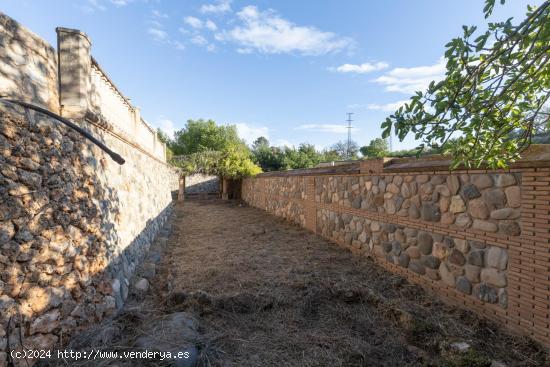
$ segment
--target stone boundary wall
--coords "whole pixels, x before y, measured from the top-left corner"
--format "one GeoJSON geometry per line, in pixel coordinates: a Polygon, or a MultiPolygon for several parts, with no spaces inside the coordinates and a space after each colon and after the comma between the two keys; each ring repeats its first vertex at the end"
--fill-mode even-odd
{"type": "Polygon", "coordinates": [[[211,193],[220,193],[220,178],[214,175],[194,174],[185,177],[185,194],[198,194],[202,193],[206,194],[211,193]]]}
{"type": "MultiPolygon", "coordinates": [[[[550,160],[523,161],[506,171],[466,170],[449,172],[447,162],[442,160],[374,159],[339,167],[332,173],[329,168],[267,173],[243,181],[242,194],[244,202],[291,221],[351,250],[356,254],[371,257],[378,263],[393,272],[398,273],[434,292],[447,301],[504,325],[516,332],[527,334],[550,347],[550,160]]],[[[548,151],[539,151],[538,157],[548,157],[548,151]]]]}
{"type": "Polygon", "coordinates": [[[59,100],[57,78],[57,57],[55,49],[45,41],[0,11],[0,60],[0,95],[23,100],[30,103],[34,103],[58,113],[59,109],[59,100]]]}
{"type": "MultiPolygon", "coordinates": [[[[20,341],[29,349],[46,349],[65,344],[71,335],[110,315],[122,306],[128,294],[132,277],[167,218],[172,208],[171,192],[178,189],[179,172],[165,162],[163,143],[157,142],[154,131],[145,126],[151,145],[138,136],[140,130],[123,131],[116,126],[117,121],[127,121],[130,108],[116,109],[106,118],[102,111],[104,92],[100,93],[95,106],[90,103],[91,89],[90,69],[95,65],[89,54],[89,41],[83,33],[74,30],[58,29],[58,53],[45,42],[8,17],[0,14],[0,94],[37,104],[72,120],[126,160],[125,165],[119,165],[90,141],[57,120],[0,99],[0,367],[6,364],[8,334],[11,349],[21,348],[20,341]]],[[[134,127],[146,125],[139,116],[139,110],[134,109],[134,127]]],[[[18,364],[27,366],[27,361],[22,359],[18,364]]],[[[116,88],[109,79],[110,88],[116,88]]]]}

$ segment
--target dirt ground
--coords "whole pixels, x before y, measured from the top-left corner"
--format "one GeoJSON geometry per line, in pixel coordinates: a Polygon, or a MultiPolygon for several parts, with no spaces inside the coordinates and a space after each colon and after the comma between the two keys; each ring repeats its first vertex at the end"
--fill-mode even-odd
{"type": "MultiPolygon", "coordinates": [[[[243,206],[239,202],[205,201],[188,201],[176,207],[172,227],[150,294],[143,299],[132,299],[121,314],[99,326],[92,334],[99,335],[114,325],[119,329],[108,347],[126,351],[134,347],[132,335],[142,329],[142,325],[170,313],[184,311],[195,315],[199,321],[200,336],[193,342],[198,346],[198,366],[512,366],[548,366],[546,352],[527,338],[512,336],[496,326],[469,313],[443,304],[420,288],[385,270],[366,258],[358,257],[328,241],[257,209],[243,206]]],[[[146,361],[140,365],[159,366],[167,363],[146,361]]],[[[123,365],[120,361],[110,364],[106,361],[103,365],[123,365]]]]}
{"type": "Polygon", "coordinates": [[[468,313],[444,305],[418,287],[374,264],[371,260],[358,257],[330,242],[257,209],[219,201],[188,201],[180,210],[183,214],[164,257],[164,275],[170,282],[172,297],[168,304],[199,314],[204,337],[201,360],[204,365],[221,366],[399,366],[411,365],[482,366],[497,362],[519,366],[544,365],[546,355],[527,339],[512,337],[493,325],[468,313]],[[472,346],[468,352],[455,352],[459,342],[465,342],[472,346]]]}

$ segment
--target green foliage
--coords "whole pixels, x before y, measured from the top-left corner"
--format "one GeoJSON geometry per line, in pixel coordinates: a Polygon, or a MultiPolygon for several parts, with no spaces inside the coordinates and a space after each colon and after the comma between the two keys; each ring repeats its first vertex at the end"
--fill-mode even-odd
{"type": "MultiPolygon", "coordinates": [[[[259,137],[252,145],[252,154],[254,162],[260,166],[263,171],[271,171],[317,167],[321,162],[339,161],[345,158],[345,151],[348,146],[344,147],[342,142],[338,143],[335,149],[331,148],[322,152],[317,151],[314,145],[306,143],[301,143],[298,148],[290,147],[278,147],[270,146],[268,140],[264,137],[259,137]]],[[[357,144],[352,146],[355,158],[357,155],[357,144]]]]}
{"type": "Polygon", "coordinates": [[[322,154],[322,161],[325,162],[331,162],[336,161],[343,160],[346,158],[341,156],[340,155],[337,151],[329,149],[325,149],[321,154],[322,154]]]}
{"type": "Polygon", "coordinates": [[[261,169],[252,162],[250,152],[244,141],[239,138],[235,125],[218,126],[213,120],[195,120],[187,121],[186,127],[175,134],[175,138],[171,146],[177,156],[172,159],[171,163],[180,167],[186,174],[202,173],[234,178],[247,177],[261,173],[261,169]]]}
{"type": "Polygon", "coordinates": [[[322,155],[316,151],[315,146],[307,143],[303,143],[299,145],[298,150],[291,148],[285,148],[285,154],[284,163],[285,167],[292,169],[303,168],[311,168],[316,166],[320,163],[322,159],[322,155]]]}
{"type": "Polygon", "coordinates": [[[171,147],[173,143],[172,139],[164,132],[159,128],[157,128],[157,135],[160,141],[166,144],[166,160],[169,161],[171,160],[173,156],[173,152],[171,148],[171,147]]]}
{"type": "Polygon", "coordinates": [[[175,155],[184,155],[207,151],[224,151],[234,146],[245,143],[239,137],[235,125],[218,126],[213,120],[206,120],[200,119],[198,120],[188,120],[186,126],[175,133],[175,138],[172,147],[175,155]]]}
{"type": "Polygon", "coordinates": [[[252,144],[252,157],[254,162],[261,167],[263,171],[275,171],[283,169],[284,165],[284,152],[280,148],[276,147],[269,147],[269,141],[264,137],[260,137],[252,144]]]}
{"type": "MultiPolygon", "coordinates": [[[[453,157],[453,169],[462,164],[468,167],[486,165],[492,168],[506,167],[508,163],[517,160],[525,149],[531,144],[535,129],[535,122],[543,119],[543,126],[548,124],[549,115],[542,110],[550,97],[550,1],[546,0],[537,8],[529,6],[526,18],[519,25],[513,25],[511,18],[503,22],[489,23],[485,32],[476,35],[476,27],[463,26],[463,36],[454,39],[446,45],[446,76],[443,81],[431,83],[426,92],[417,92],[406,105],[401,107],[382,123],[383,137],[387,137],[393,129],[401,141],[410,134],[421,140],[420,151],[430,147],[441,147],[453,157]]],[[[490,16],[496,0],[486,0],[485,13],[486,17],[490,16]]]]}
{"type": "Polygon", "coordinates": [[[377,138],[370,141],[369,146],[364,146],[360,148],[361,154],[365,157],[371,158],[388,156],[389,152],[389,148],[386,139],[377,138]]]}

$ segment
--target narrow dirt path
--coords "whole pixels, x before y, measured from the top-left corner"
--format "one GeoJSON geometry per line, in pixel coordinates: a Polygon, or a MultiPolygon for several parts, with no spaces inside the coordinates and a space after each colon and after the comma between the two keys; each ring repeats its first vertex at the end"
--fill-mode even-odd
{"type": "Polygon", "coordinates": [[[176,208],[179,219],[173,222],[173,233],[168,241],[156,282],[167,285],[157,302],[171,311],[185,311],[197,315],[200,321],[200,364],[207,366],[408,366],[426,365],[459,366],[527,366],[544,365],[547,354],[526,338],[512,337],[495,326],[466,312],[444,305],[418,287],[382,269],[368,259],[355,256],[334,244],[257,209],[219,201],[189,201],[176,208]]]}

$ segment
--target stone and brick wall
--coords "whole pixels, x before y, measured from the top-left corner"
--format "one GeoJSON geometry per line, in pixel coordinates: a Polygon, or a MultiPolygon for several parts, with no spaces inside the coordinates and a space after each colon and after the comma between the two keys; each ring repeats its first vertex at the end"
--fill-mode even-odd
{"type": "Polygon", "coordinates": [[[436,292],[446,300],[503,324],[516,331],[528,334],[550,346],[550,242],[550,163],[547,150],[539,150],[534,160],[527,159],[506,171],[473,170],[449,172],[448,162],[441,160],[382,159],[365,161],[338,168],[338,172],[331,173],[327,168],[264,174],[243,181],[243,199],[249,204],[290,220],[349,249],[359,255],[370,256],[383,266],[436,292]]]}
{"type": "MultiPolygon", "coordinates": [[[[57,346],[76,332],[112,313],[122,306],[127,296],[132,275],[170,213],[172,204],[171,191],[178,189],[179,172],[165,163],[164,148],[159,151],[155,136],[136,114],[133,121],[148,131],[149,146],[137,130],[122,131],[117,125],[129,118],[116,108],[105,118],[101,92],[95,96],[95,105],[90,104],[90,71],[93,63],[87,49],[90,43],[85,34],[74,30],[58,29],[58,54],[45,42],[5,15],[0,14],[0,54],[5,62],[0,67],[0,94],[37,104],[70,119],[125,159],[125,165],[119,165],[89,140],[52,117],[0,100],[0,367],[6,364],[8,334],[11,348],[20,348],[21,340],[28,349],[48,349],[57,346]]],[[[27,361],[19,360],[20,365],[27,365],[27,361]]]]}

